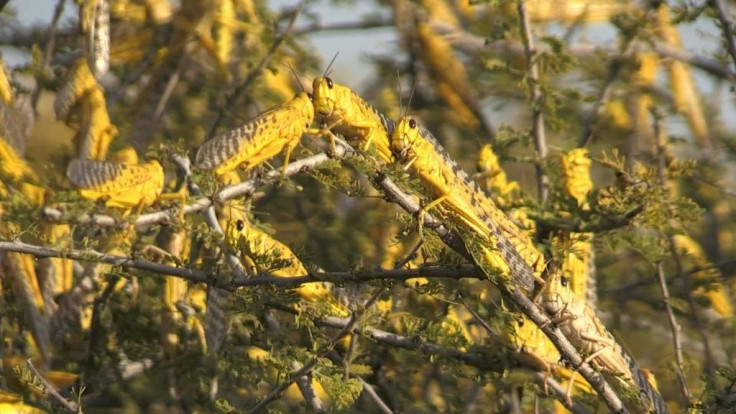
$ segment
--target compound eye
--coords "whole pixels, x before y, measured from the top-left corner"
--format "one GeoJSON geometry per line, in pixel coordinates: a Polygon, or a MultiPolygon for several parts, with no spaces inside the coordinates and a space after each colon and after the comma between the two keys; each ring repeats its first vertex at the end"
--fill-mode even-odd
{"type": "Polygon", "coordinates": [[[244,229],[245,225],[243,221],[241,220],[237,220],[236,224],[236,228],[238,231],[242,231],[244,229]]]}
{"type": "Polygon", "coordinates": [[[307,95],[310,101],[313,101],[314,99],[314,95],[311,93],[307,93],[307,95]]]}
{"type": "Polygon", "coordinates": [[[560,280],[560,282],[563,287],[567,287],[568,283],[568,278],[564,276],[562,276],[560,280]]]}
{"type": "Polygon", "coordinates": [[[332,89],[334,85],[332,79],[328,77],[325,78],[328,88],[332,89]]]}
{"type": "Polygon", "coordinates": [[[411,129],[415,129],[417,126],[417,124],[415,120],[414,119],[410,119],[409,122],[409,126],[411,129]]]}

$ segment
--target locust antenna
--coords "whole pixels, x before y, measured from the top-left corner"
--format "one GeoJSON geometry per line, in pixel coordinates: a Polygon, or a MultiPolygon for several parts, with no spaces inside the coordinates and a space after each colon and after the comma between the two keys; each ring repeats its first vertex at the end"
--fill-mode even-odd
{"type": "Polygon", "coordinates": [[[404,116],[408,115],[408,111],[411,106],[411,104],[416,88],[417,82],[415,81],[412,87],[409,98],[408,102],[404,116]]]}
{"type": "Polygon", "coordinates": [[[323,77],[327,77],[331,73],[330,70],[332,66],[339,54],[339,52],[336,52],[336,53],[325,70],[323,77]]]}
{"type": "Polygon", "coordinates": [[[295,78],[302,92],[306,92],[302,83],[300,80],[300,77],[298,73],[288,61],[284,63],[281,63],[291,71],[295,78]]]}
{"type": "Polygon", "coordinates": [[[400,114],[402,109],[403,111],[404,106],[403,105],[402,86],[401,82],[400,73],[399,69],[397,69],[396,74],[397,74],[398,88],[398,93],[400,104],[400,114]]]}

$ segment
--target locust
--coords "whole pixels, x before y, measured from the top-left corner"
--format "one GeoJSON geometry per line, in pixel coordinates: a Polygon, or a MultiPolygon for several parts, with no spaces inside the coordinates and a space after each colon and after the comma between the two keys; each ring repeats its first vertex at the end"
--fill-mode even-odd
{"type": "MultiPolygon", "coordinates": [[[[352,144],[357,144],[359,150],[366,152],[373,146],[382,160],[386,163],[392,162],[392,155],[390,147],[390,137],[394,130],[395,123],[366,102],[348,87],[335,83],[330,77],[316,77],[313,82],[314,106],[314,111],[323,117],[323,123],[327,124],[328,129],[343,136],[352,144]]],[[[330,140],[331,150],[335,149],[335,135],[327,134],[330,140]]]]}
{"type": "MultiPolygon", "coordinates": [[[[241,258],[250,257],[259,271],[266,271],[274,276],[287,278],[297,276],[303,276],[309,274],[305,266],[287,246],[265,233],[249,225],[244,221],[239,219],[232,222],[227,226],[226,243],[241,258]],[[269,262],[270,268],[263,268],[263,262],[269,262]]],[[[346,307],[339,302],[332,294],[330,285],[324,282],[316,281],[300,285],[295,291],[301,298],[308,302],[328,304],[330,313],[336,316],[345,317],[350,314],[346,307]]]]}
{"type": "Polygon", "coordinates": [[[312,105],[312,96],[305,92],[301,92],[291,100],[252,119],[242,126],[211,139],[202,144],[197,152],[195,159],[195,167],[205,170],[213,170],[216,176],[222,176],[240,166],[247,171],[285,150],[285,158],[282,170],[286,171],[293,149],[299,144],[301,136],[309,130],[314,118],[314,109],[312,105]]]}
{"type": "Polygon", "coordinates": [[[576,391],[589,394],[595,392],[585,380],[575,379],[574,372],[560,365],[561,356],[553,343],[535,323],[522,314],[518,314],[506,332],[506,339],[520,355],[520,359],[543,372],[568,381],[570,388],[574,387],[576,391]]]}
{"type": "Polygon", "coordinates": [[[435,206],[446,216],[459,225],[469,229],[484,241],[481,251],[486,262],[504,275],[517,278],[520,285],[529,290],[533,285],[532,275],[540,280],[545,267],[543,255],[539,252],[528,237],[484,194],[473,180],[466,174],[437,141],[431,133],[410,116],[404,116],[396,126],[391,139],[391,149],[396,160],[404,165],[404,169],[413,171],[435,199],[423,207],[419,214],[420,223],[423,214],[435,206]]]}
{"type": "Polygon", "coordinates": [[[19,302],[19,308],[22,312],[37,347],[45,363],[51,361],[52,346],[50,338],[48,320],[48,310],[44,308],[44,303],[41,291],[37,281],[33,256],[26,254],[14,252],[6,252],[0,260],[0,275],[4,275],[2,278],[4,283],[9,283],[5,286],[10,288],[19,302]]]}
{"type": "Polygon", "coordinates": [[[103,161],[83,159],[73,159],[69,164],[66,175],[70,182],[76,187],[83,198],[93,200],[105,199],[106,207],[129,208],[149,206],[155,202],[161,193],[164,183],[164,172],[160,163],[154,160],[144,164],[133,165],[103,161]]]}
{"type": "Polygon", "coordinates": [[[97,82],[85,58],[79,58],[69,70],[61,87],[57,92],[54,104],[54,109],[57,120],[62,120],[69,123],[73,110],[87,92],[97,87],[97,82]]]}
{"type": "MultiPolygon", "coordinates": [[[[579,298],[594,307],[597,301],[594,252],[592,241],[594,233],[564,233],[554,237],[553,242],[559,244],[562,250],[561,271],[568,279],[573,293],[579,298]]],[[[580,210],[589,212],[590,208],[587,198],[593,188],[593,183],[590,175],[591,161],[586,148],[577,148],[560,154],[564,192],[575,201],[580,210]]]]}
{"type": "Polygon", "coordinates": [[[574,294],[570,287],[570,282],[567,277],[559,273],[553,273],[548,279],[543,293],[542,300],[544,307],[557,323],[561,331],[580,352],[588,363],[602,374],[612,385],[620,390],[635,389],[640,391],[640,400],[632,402],[637,412],[649,412],[653,409],[656,413],[664,413],[668,412],[667,406],[659,394],[649,382],[630,356],[621,348],[591,307],[587,305],[574,294]]]}
{"type": "Polygon", "coordinates": [[[99,87],[95,87],[88,91],[82,99],[81,106],[81,120],[79,130],[74,139],[75,147],[79,158],[102,160],[106,158],[109,145],[118,132],[117,128],[112,124],[106,106],[106,102],[103,91],[99,87]]]}

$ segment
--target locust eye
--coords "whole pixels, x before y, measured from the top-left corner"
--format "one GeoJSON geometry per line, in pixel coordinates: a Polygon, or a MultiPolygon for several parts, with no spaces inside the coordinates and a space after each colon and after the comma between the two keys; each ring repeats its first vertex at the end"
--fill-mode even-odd
{"type": "Polygon", "coordinates": [[[560,282],[563,287],[567,287],[568,283],[568,278],[564,276],[562,278],[561,276],[560,282]]]}
{"type": "Polygon", "coordinates": [[[310,101],[313,101],[314,99],[314,97],[312,93],[307,93],[307,95],[310,101]]]}
{"type": "Polygon", "coordinates": [[[411,129],[415,129],[417,126],[417,124],[415,120],[414,119],[410,119],[409,122],[409,126],[411,129]]]}
{"type": "Polygon", "coordinates": [[[328,88],[332,89],[334,85],[332,79],[328,77],[325,78],[325,79],[327,83],[328,88]]]}
{"type": "Polygon", "coordinates": [[[244,229],[245,225],[243,221],[239,219],[236,223],[236,228],[238,231],[242,231],[244,229]]]}

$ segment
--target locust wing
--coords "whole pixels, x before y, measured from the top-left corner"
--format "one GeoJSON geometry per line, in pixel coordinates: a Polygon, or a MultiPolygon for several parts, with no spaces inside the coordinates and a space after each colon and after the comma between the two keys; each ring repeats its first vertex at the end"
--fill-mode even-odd
{"type": "Polygon", "coordinates": [[[73,159],[70,163],[67,170],[67,177],[74,186],[81,188],[116,191],[137,186],[151,179],[151,171],[147,168],[141,165],[132,165],[95,160],[81,159],[73,159]]]}

